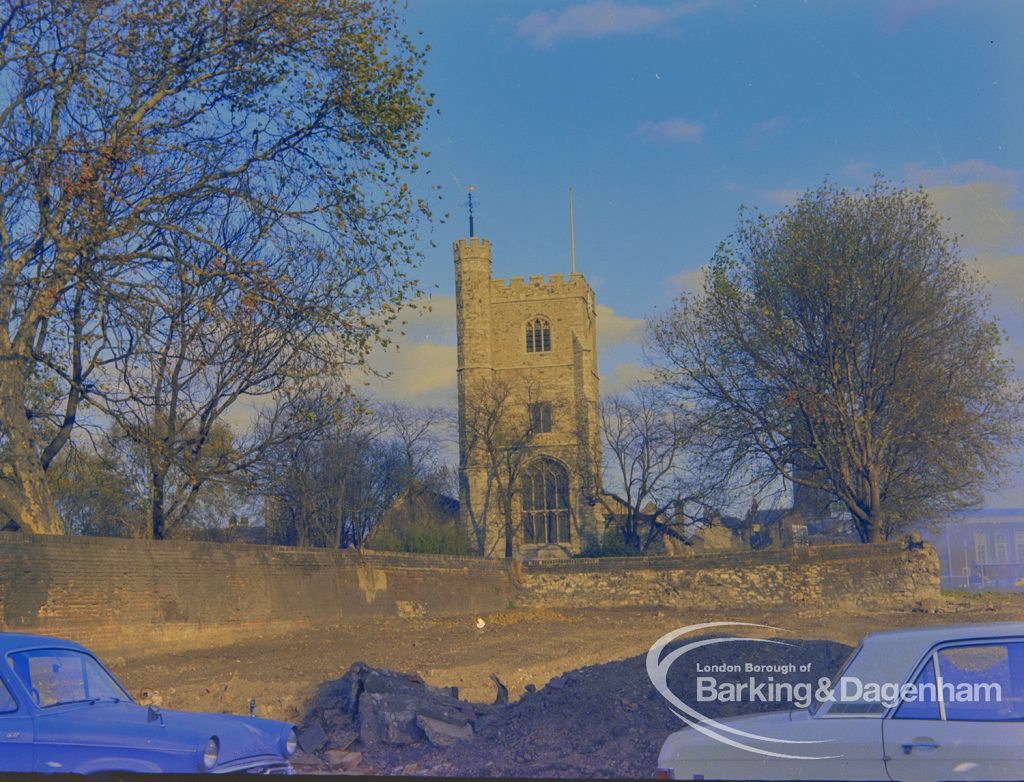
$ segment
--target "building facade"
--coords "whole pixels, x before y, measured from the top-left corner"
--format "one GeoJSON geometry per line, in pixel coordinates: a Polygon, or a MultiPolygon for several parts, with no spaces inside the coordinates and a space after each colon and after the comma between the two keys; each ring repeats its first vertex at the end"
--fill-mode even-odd
{"type": "Polygon", "coordinates": [[[935,531],[927,535],[937,550],[941,566],[941,584],[943,588],[969,588],[987,590],[1024,588],[1024,508],[994,509],[965,512],[937,525],[935,531]]]}
{"type": "Polygon", "coordinates": [[[458,352],[458,389],[460,456],[460,517],[478,554],[490,557],[510,556],[522,559],[570,555],[598,539],[593,498],[600,489],[601,459],[595,297],[582,274],[518,277],[507,280],[491,278],[491,242],[474,237],[454,243],[458,352]]]}

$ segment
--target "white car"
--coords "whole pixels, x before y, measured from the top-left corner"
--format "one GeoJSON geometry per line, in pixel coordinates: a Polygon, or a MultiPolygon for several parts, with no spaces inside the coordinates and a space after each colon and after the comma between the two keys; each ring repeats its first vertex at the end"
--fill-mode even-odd
{"type": "Polygon", "coordinates": [[[677,713],[691,725],[667,737],[658,758],[658,778],[684,780],[858,780],[913,782],[1024,780],[1024,623],[992,623],[892,631],[867,636],[835,677],[821,688],[819,702],[807,709],[764,713],[710,720],[677,703],[677,713]]]}

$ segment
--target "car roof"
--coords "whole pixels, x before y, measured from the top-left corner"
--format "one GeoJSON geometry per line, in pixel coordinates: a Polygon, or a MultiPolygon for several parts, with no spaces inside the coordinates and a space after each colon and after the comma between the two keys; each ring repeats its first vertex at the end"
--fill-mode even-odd
{"type": "Polygon", "coordinates": [[[903,646],[923,647],[921,652],[940,642],[1016,636],[1024,637],[1024,622],[989,622],[952,625],[940,625],[884,631],[873,633],[865,637],[864,644],[880,649],[894,649],[903,646]]]}
{"type": "Polygon", "coordinates": [[[0,632],[0,655],[21,649],[34,648],[65,648],[83,651],[89,651],[79,644],[63,639],[53,637],[20,633],[0,632]]]}
{"type": "MultiPolygon", "coordinates": [[[[893,661],[910,659],[908,665],[913,665],[928,649],[937,644],[949,641],[963,641],[979,639],[1018,636],[1024,638],[1024,622],[995,622],[952,625],[942,625],[877,632],[866,636],[863,641],[864,650],[871,650],[871,656],[880,660],[888,658],[893,661]]],[[[891,665],[885,666],[891,670],[891,665]]]]}
{"type": "Polygon", "coordinates": [[[1013,637],[1019,637],[1024,641],[1024,622],[1000,622],[953,625],[941,625],[885,631],[868,635],[862,640],[860,653],[852,660],[844,673],[845,677],[854,677],[865,683],[903,683],[928,650],[940,643],[1013,637]]]}

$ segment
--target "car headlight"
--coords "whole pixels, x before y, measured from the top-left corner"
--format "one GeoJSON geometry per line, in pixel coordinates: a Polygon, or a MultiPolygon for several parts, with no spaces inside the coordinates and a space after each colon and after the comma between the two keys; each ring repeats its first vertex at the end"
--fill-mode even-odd
{"type": "Polygon", "coordinates": [[[219,743],[216,737],[211,737],[205,745],[201,759],[201,767],[205,770],[211,770],[217,763],[219,752],[219,743]]]}
{"type": "Polygon", "coordinates": [[[297,733],[294,727],[291,727],[285,734],[282,744],[283,755],[287,758],[292,756],[298,750],[298,740],[297,733]]]}

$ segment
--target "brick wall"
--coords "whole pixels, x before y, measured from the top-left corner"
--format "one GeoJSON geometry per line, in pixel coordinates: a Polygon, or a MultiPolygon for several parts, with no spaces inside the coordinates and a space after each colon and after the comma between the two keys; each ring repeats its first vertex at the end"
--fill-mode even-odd
{"type": "Polygon", "coordinates": [[[348,618],[363,616],[438,616],[479,613],[505,609],[515,596],[504,562],[451,557],[382,553],[359,553],[281,547],[195,542],[40,536],[0,532],[0,629],[65,636],[104,649],[116,648],[126,636],[134,642],[187,643],[215,642],[251,630],[337,624],[348,618]]]}
{"type": "Polygon", "coordinates": [[[397,617],[483,614],[506,609],[508,605],[568,607],[693,604],[705,607],[802,603],[907,606],[918,600],[938,596],[939,564],[932,548],[908,553],[895,546],[837,546],[688,557],[535,561],[508,566],[499,560],[383,553],[357,553],[237,544],[39,536],[0,532],[0,629],[65,636],[110,652],[152,644],[190,646],[223,643],[247,633],[336,624],[355,617],[397,617]]]}

